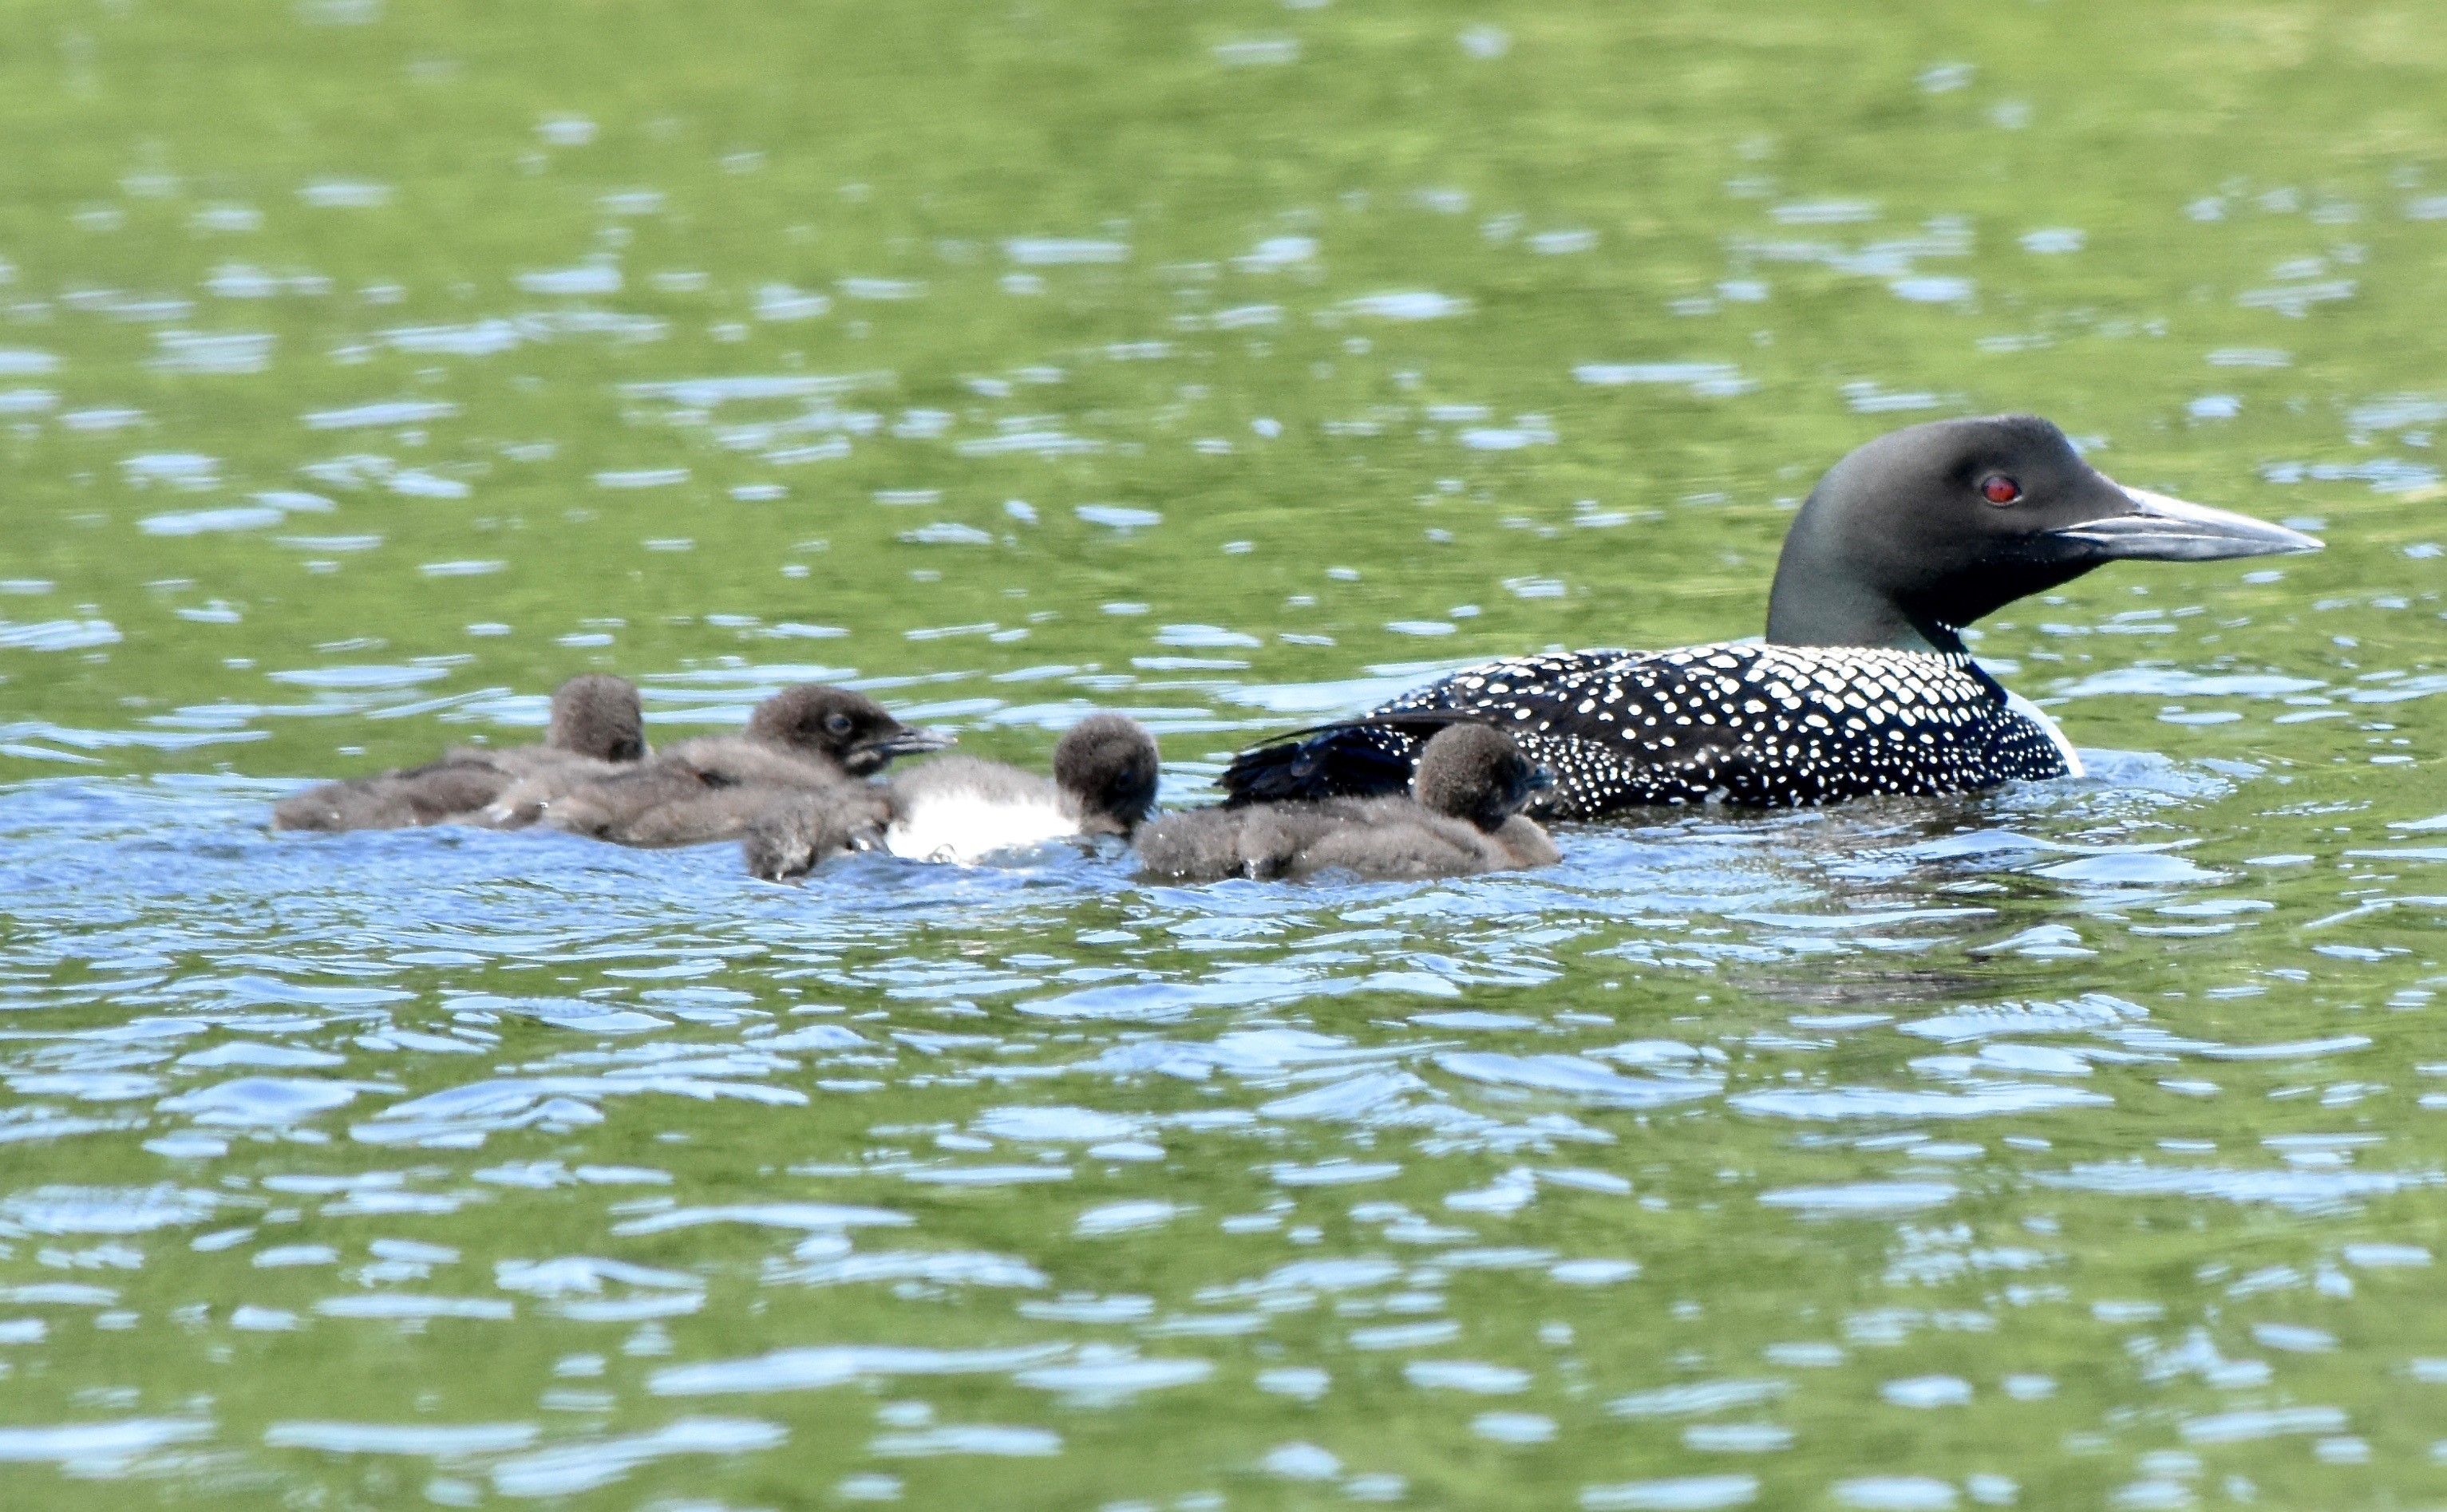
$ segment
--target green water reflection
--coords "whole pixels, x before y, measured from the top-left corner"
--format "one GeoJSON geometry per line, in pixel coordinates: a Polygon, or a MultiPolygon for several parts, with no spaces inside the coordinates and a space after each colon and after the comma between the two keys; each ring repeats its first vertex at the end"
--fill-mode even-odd
{"type": "Polygon", "coordinates": [[[2439,757],[2447,25],[2419,5],[1330,4],[460,6],[383,0],[183,6],[21,4],[0,52],[0,1500],[36,1507],[146,1504],[1042,1507],[2409,1506],[2444,1494],[2439,1248],[2439,757]],[[853,680],[983,752],[1035,760],[1089,707],[1147,718],[1186,799],[1235,746],[1482,654],[1755,634],[1788,512],[1827,463],[1890,425],[2010,407],[2051,415],[2117,478],[2318,530],[2317,558],[2111,569],[1987,624],[1977,652],[2096,754],[2095,779],[1975,800],[1565,830],[1560,871],[1434,888],[1140,890],[1110,857],[965,873],[862,861],[793,891],[749,885],[727,850],[635,856],[541,836],[266,837],[274,782],[415,760],[448,740],[522,738],[560,677],[598,668],[639,677],[662,739],[804,675],[853,680]]]}

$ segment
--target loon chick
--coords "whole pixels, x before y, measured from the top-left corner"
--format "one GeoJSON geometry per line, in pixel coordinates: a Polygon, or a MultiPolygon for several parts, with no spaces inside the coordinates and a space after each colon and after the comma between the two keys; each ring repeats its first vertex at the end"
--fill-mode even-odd
{"type": "Polygon", "coordinates": [[[1160,767],[1157,744],[1144,727],[1124,715],[1102,713],[1088,716],[1065,734],[1053,751],[1052,781],[1000,763],[960,756],[939,758],[895,778],[889,784],[890,818],[882,835],[883,847],[899,857],[968,864],[987,854],[1071,837],[1129,836],[1154,809],[1160,767]]]}
{"type": "Polygon", "coordinates": [[[1143,877],[1181,880],[1304,878],[1328,869],[1347,870],[1370,879],[1413,879],[1539,867],[1555,863],[1561,856],[1545,830],[1519,811],[1552,778],[1529,760],[1508,733],[1488,724],[1452,723],[1427,739],[1417,765],[1416,797],[1346,797],[1196,810],[1167,815],[1146,829],[1137,841],[1143,877]]]}
{"type": "Polygon", "coordinates": [[[750,877],[781,882],[802,877],[831,857],[876,848],[882,826],[891,815],[886,792],[875,784],[845,783],[832,786],[769,797],[747,823],[741,838],[742,859],[750,877]]]}
{"type": "Polygon", "coordinates": [[[612,775],[647,756],[638,690],[625,679],[606,674],[586,674],[565,681],[552,697],[549,726],[542,745],[496,750],[479,747],[450,747],[438,762],[365,778],[323,784],[283,799],[274,808],[273,828],[325,831],[407,827],[475,820],[506,790],[528,782],[612,775]]]}
{"type": "Polygon", "coordinates": [[[1961,629],[2001,607],[2118,559],[2201,560],[2318,550],[2322,542],[2287,528],[2116,483],[2083,461],[2056,425],[2029,415],[1931,422],[1879,437],[1842,459],[1815,486],[1789,529],[1770,595],[1766,643],[1718,643],[1654,652],[1594,651],[1497,661],[1463,670],[1354,718],[1242,752],[1220,780],[1228,804],[1400,790],[1423,740],[1417,724],[1470,719],[1501,725],[1559,779],[1531,807],[1540,817],[1581,819],[1644,804],[1721,801],[1754,806],[1812,804],[1874,794],[1945,794],[2081,773],[2077,756],[2050,720],[2000,687],[1964,650],[1961,629]]]}
{"type": "Polygon", "coordinates": [[[865,779],[899,755],[942,748],[952,743],[947,735],[905,726],[869,697],[847,690],[813,684],[788,688],[759,704],[742,734],[685,740],[635,767],[549,792],[538,800],[541,822],[550,827],[625,844],[648,846],[688,845],[735,838],[776,801],[798,793],[840,787],[862,791],[865,779]]]}
{"type": "Polygon", "coordinates": [[[1140,724],[1124,716],[1099,713],[1080,722],[1056,744],[1053,782],[1001,763],[960,756],[939,758],[881,786],[846,785],[789,795],[773,802],[748,827],[742,839],[743,859],[750,875],[776,881],[802,876],[831,856],[879,847],[906,858],[967,864],[990,853],[1070,837],[1130,834],[1152,811],[1161,764],[1155,741],[1140,724]]]}

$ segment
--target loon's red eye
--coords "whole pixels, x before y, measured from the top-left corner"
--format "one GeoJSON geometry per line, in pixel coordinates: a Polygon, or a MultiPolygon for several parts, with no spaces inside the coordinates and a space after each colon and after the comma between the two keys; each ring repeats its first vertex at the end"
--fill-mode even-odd
{"type": "Polygon", "coordinates": [[[1991,475],[1982,482],[1979,488],[1983,498],[1992,504],[2002,505],[2013,503],[2022,497],[2022,491],[2015,480],[2000,475],[1991,475]]]}

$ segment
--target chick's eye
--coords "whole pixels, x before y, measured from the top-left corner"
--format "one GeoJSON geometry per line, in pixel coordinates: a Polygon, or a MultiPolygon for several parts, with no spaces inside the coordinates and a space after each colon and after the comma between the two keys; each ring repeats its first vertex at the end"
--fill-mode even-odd
{"type": "Polygon", "coordinates": [[[1992,504],[2002,505],[2013,503],[2022,498],[2022,491],[2015,480],[2000,475],[1992,475],[1982,481],[1980,490],[1983,498],[1992,504]]]}
{"type": "Polygon", "coordinates": [[[852,728],[852,721],[844,714],[836,712],[827,716],[825,722],[827,730],[835,735],[845,734],[852,728]]]}

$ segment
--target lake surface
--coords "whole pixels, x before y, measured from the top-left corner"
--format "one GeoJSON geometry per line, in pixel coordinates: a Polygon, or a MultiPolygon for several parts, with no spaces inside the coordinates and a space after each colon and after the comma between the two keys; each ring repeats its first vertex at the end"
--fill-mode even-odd
{"type": "Polygon", "coordinates": [[[1267,4],[489,6],[351,0],[200,6],[17,6],[0,100],[0,1500],[10,1505],[1148,1508],[2399,1507],[2447,1498],[2447,1047],[2437,1029],[2447,884],[2447,536],[2438,439],[2447,426],[2447,23],[2420,6],[1267,4]],[[2090,752],[2090,777],[1971,798],[1762,816],[1683,810],[1561,831],[1561,868],[1439,885],[1141,887],[1121,857],[1053,852],[967,871],[861,858],[789,889],[748,881],[730,847],[640,854],[540,833],[267,834],[269,803],[297,783],[533,735],[561,677],[604,669],[638,679],[659,741],[728,725],[787,682],[844,681],[987,754],[1035,763],[1083,711],[1126,710],[1161,737],[1169,802],[1195,802],[1234,747],[1497,653],[1753,635],[1789,513],[1827,463],[1890,425],[2011,407],[2053,416],[2115,477],[2322,533],[2315,558],[2111,568],[1984,625],[1977,652],[2090,752]]]}

